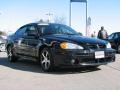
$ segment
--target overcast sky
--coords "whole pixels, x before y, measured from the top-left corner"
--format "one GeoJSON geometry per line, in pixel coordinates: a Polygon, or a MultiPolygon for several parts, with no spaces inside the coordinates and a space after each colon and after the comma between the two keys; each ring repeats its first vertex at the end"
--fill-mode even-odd
{"type": "MultiPolygon", "coordinates": [[[[51,17],[52,21],[53,20],[55,16],[62,17],[64,17],[67,25],[69,25],[69,1],[71,0],[0,0],[0,28],[1,30],[10,31],[16,31],[20,26],[25,24],[28,23],[37,21],[40,19],[48,19],[48,17],[46,14],[49,12],[53,14],[51,17]]],[[[88,16],[90,16],[92,20],[91,27],[91,29],[97,32],[100,28],[102,26],[104,26],[106,30],[107,30],[109,34],[116,31],[120,31],[120,23],[119,25],[120,17],[120,0],[88,0],[88,16]]],[[[79,32],[83,32],[81,33],[85,34],[85,4],[83,3],[72,3],[72,27],[78,31],[79,32]]]]}

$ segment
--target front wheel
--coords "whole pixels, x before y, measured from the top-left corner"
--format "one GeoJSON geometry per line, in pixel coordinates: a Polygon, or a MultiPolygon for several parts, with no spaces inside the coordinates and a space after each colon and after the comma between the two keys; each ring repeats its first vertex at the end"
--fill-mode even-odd
{"type": "Polygon", "coordinates": [[[11,62],[13,62],[17,61],[17,57],[15,55],[12,47],[10,45],[7,49],[8,60],[11,62]]]}
{"type": "Polygon", "coordinates": [[[100,65],[96,65],[94,66],[89,66],[89,68],[94,69],[98,68],[99,66],[100,65]]]}
{"type": "Polygon", "coordinates": [[[47,71],[47,72],[52,70],[54,65],[53,64],[53,60],[52,55],[50,49],[46,48],[45,48],[41,51],[40,56],[40,63],[43,71],[47,71]]]}
{"type": "Polygon", "coordinates": [[[120,53],[120,45],[118,45],[117,52],[120,53]]]}

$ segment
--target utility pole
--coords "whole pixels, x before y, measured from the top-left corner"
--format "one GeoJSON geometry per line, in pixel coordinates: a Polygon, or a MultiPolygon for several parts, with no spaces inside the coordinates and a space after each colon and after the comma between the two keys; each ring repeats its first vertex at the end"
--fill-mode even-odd
{"type": "Polygon", "coordinates": [[[88,9],[87,8],[88,7],[87,4],[88,6],[87,2],[88,4],[87,0],[70,0],[69,11],[69,26],[71,26],[71,3],[74,2],[86,3],[86,21],[85,19],[86,24],[85,28],[86,26],[85,31],[87,37],[87,18],[88,12],[87,14],[88,9]]]}

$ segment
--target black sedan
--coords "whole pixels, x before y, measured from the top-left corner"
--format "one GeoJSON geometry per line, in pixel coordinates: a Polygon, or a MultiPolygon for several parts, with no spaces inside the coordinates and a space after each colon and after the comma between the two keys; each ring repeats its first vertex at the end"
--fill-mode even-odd
{"type": "Polygon", "coordinates": [[[45,71],[49,71],[56,67],[81,67],[86,66],[97,67],[100,65],[104,65],[115,61],[115,50],[111,48],[111,46],[109,42],[103,40],[82,36],[76,32],[76,31],[69,27],[65,25],[53,23],[32,23],[23,26],[17,30],[15,34],[10,36],[9,37],[7,40],[6,47],[8,56],[8,60],[11,62],[14,62],[20,58],[29,59],[27,60],[32,60],[40,62],[40,64],[43,70],[45,71]]]}
{"type": "Polygon", "coordinates": [[[112,34],[108,36],[107,40],[111,43],[111,47],[117,51],[119,54],[120,52],[120,32],[114,32],[116,33],[112,33],[112,34]]]}

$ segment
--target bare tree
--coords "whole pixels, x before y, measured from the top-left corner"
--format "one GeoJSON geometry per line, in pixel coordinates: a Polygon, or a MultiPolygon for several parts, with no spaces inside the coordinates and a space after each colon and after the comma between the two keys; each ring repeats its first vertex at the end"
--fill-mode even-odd
{"type": "Polygon", "coordinates": [[[41,20],[35,22],[39,23],[49,23],[49,20],[40,19],[41,20]]]}
{"type": "Polygon", "coordinates": [[[55,15],[54,22],[57,23],[62,24],[66,24],[66,18],[63,16],[60,17],[56,16],[55,15]]]}
{"type": "Polygon", "coordinates": [[[42,23],[45,21],[42,19],[40,19],[39,22],[42,23]]]}
{"type": "Polygon", "coordinates": [[[5,35],[6,35],[6,33],[2,31],[0,31],[0,36],[5,35]]]}

